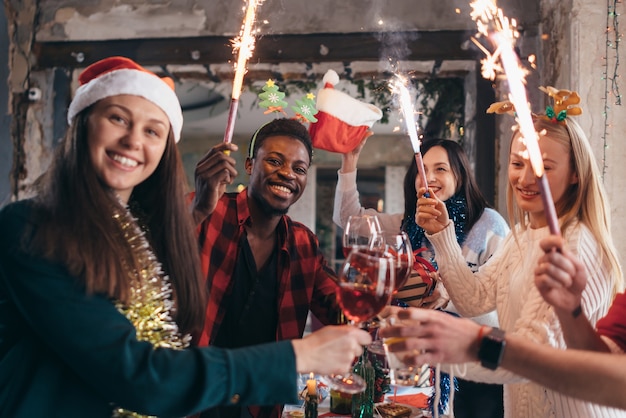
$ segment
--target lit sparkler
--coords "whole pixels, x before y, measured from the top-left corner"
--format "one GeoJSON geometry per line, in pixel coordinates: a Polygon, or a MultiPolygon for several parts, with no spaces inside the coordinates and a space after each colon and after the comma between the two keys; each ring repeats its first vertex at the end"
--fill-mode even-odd
{"type": "MultiPolygon", "coordinates": [[[[400,106],[412,146],[415,154],[415,158],[422,187],[424,187],[428,190],[428,185],[420,149],[421,142],[419,139],[414,117],[414,107],[408,90],[406,86],[407,82],[402,76],[396,74],[396,78],[392,82],[392,90],[398,94],[400,106]]],[[[423,195],[429,197],[428,191],[423,195]]]]}
{"type": "Polygon", "coordinates": [[[239,36],[232,41],[233,49],[233,53],[237,52],[237,62],[235,66],[235,72],[232,91],[231,100],[228,116],[227,124],[223,140],[225,143],[231,143],[232,139],[239,98],[241,94],[244,76],[247,70],[246,66],[247,62],[252,55],[255,44],[255,37],[252,33],[257,7],[263,0],[248,0],[248,2],[242,27],[239,36]]]}
{"type": "MultiPolygon", "coordinates": [[[[544,170],[543,160],[538,143],[539,138],[534,126],[524,85],[526,72],[520,65],[514,50],[515,41],[519,35],[516,29],[516,22],[505,17],[501,9],[497,8],[495,0],[477,0],[470,4],[472,8],[471,17],[477,24],[479,36],[483,35],[493,41],[496,46],[496,51],[491,53],[481,46],[481,50],[486,53],[486,58],[481,61],[483,77],[494,79],[497,72],[505,72],[509,87],[509,100],[514,106],[522,140],[527,149],[529,160],[538,182],[548,225],[552,234],[559,235],[560,231],[558,220],[552,196],[544,170]]],[[[480,45],[477,41],[473,39],[474,43],[480,45]]]]}

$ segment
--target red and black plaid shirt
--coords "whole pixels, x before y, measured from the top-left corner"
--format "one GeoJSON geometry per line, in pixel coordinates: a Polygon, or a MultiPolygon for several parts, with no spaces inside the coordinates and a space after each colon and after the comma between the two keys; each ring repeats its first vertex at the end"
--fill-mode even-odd
{"type": "MultiPolygon", "coordinates": [[[[278,262],[278,309],[277,340],[300,338],[303,334],[309,309],[323,324],[337,324],[340,317],[340,310],[336,302],[337,287],[334,273],[327,264],[321,252],[317,238],[306,226],[293,220],[287,216],[283,216],[278,225],[278,243],[279,247],[278,262]]],[[[206,278],[209,296],[204,329],[199,341],[199,345],[212,344],[225,315],[226,307],[222,305],[233,284],[232,280],[237,258],[240,252],[239,243],[250,216],[246,189],[240,193],[226,193],[219,201],[214,211],[199,227],[202,268],[206,278]]]]}

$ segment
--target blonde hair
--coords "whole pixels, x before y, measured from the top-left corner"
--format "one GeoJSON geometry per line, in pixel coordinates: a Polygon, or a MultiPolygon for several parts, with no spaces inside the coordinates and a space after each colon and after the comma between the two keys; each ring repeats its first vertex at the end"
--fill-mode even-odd
{"type": "MultiPolygon", "coordinates": [[[[583,223],[591,232],[598,243],[615,276],[614,294],[622,291],[624,285],[621,266],[613,240],[611,232],[611,221],[610,210],[601,178],[591,147],[587,138],[581,127],[569,117],[558,123],[548,120],[541,116],[533,116],[536,132],[546,131],[541,140],[547,139],[556,141],[570,151],[570,162],[573,172],[578,176],[578,182],[570,185],[559,202],[555,202],[561,230],[565,234],[568,228],[577,220],[583,223]]],[[[512,185],[508,182],[507,191],[507,209],[511,225],[518,224],[523,231],[529,227],[529,221],[528,214],[517,205],[514,198],[512,185]]],[[[512,137],[518,135],[517,130],[512,137]]]]}

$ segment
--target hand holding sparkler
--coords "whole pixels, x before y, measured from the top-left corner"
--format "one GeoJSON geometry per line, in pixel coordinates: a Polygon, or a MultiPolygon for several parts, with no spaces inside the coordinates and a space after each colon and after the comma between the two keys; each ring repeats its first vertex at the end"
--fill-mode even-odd
{"type": "Polygon", "coordinates": [[[194,174],[195,184],[195,194],[192,204],[193,210],[192,214],[197,224],[201,222],[212,213],[216,206],[218,201],[226,190],[226,186],[231,184],[239,172],[235,169],[236,162],[234,158],[230,156],[230,151],[237,151],[238,147],[236,144],[228,143],[220,143],[215,146],[197,163],[194,174]]]}
{"type": "Polygon", "coordinates": [[[434,194],[431,198],[426,188],[420,188],[418,191],[418,196],[422,196],[417,199],[417,208],[415,216],[415,220],[416,224],[423,228],[428,234],[434,234],[443,230],[450,222],[448,212],[444,202],[442,201],[434,194]]]}

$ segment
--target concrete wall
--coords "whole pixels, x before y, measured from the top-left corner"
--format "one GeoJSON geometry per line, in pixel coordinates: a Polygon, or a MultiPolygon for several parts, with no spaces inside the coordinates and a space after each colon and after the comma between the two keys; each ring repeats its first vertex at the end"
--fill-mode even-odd
{"type": "Polygon", "coordinates": [[[7,81],[9,70],[8,62],[9,48],[8,27],[4,7],[0,7],[0,12],[0,118],[0,207],[9,201],[11,193],[10,174],[12,165],[13,147],[10,132],[10,123],[11,119],[8,113],[9,93],[7,81]]]}
{"type": "MultiPolygon", "coordinates": [[[[37,32],[37,40],[78,40],[109,39],[113,37],[111,27],[115,27],[114,36],[118,38],[172,37],[210,35],[234,35],[238,33],[242,22],[241,1],[205,0],[173,0],[169,1],[153,0],[138,2],[134,0],[47,0],[41,3],[40,23],[37,32]]],[[[474,23],[468,18],[470,11],[469,2],[432,0],[265,0],[258,10],[258,22],[265,22],[260,29],[260,34],[329,33],[367,32],[414,30],[452,30],[475,29],[474,23]]],[[[507,0],[498,2],[507,15],[516,17],[523,26],[535,26],[539,21],[539,7],[535,7],[538,1],[518,0],[507,0]]]]}

